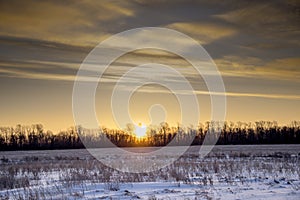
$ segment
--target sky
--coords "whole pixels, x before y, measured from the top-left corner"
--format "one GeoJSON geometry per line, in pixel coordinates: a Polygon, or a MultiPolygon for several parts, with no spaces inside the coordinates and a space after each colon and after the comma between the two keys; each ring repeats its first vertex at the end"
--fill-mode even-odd
{"type": "MultiPolygon", "coordinates": [[[[300,59],[299,55],[300,39],[300,1],[240,1],[232,0],[223,2],[211,0],[197,1],[158,1],[154,0],[112,1],[94,1],[90,0],[76,1],[13,1],[0,1],[0,126],[13,126],[17,124],[27,124],[42,123],[45,128],[56,132],[74,125],[72,110],[72,96],[74,80],[81,64],[90,51],[102,41],[113,35],[130,29],[144,27],[162,27],[177,30],[191,37],[204,47],[218,67],[223,79],[227,97],[227,106],[226,121],[235,121],[253,122],[261,120],[276,121],[280,124],[287,124],[294,120],[300,120],[300,59]]],[[[99,84],[95,99],[98,119],[100,126],[115,127],[110,107],[111,91],[117,81],[127,70],[144,63],[162,63],[182,70],[196,92],[200,108],[201,122],[209,120],[211,115],[209,93],[202,79],[198,77],[185,60],[175,54],[154,50],[141,50],[124,55],[116,60],[103,77],[106,81],[99,84]]],[[[130,100],[130,113],[135,122],[150,123],[149,111],[156,120],[165,120],[173,124],[180,121],[180,111],[176,98],[163,87],[147,85],[135,93],[130,100]]]]}

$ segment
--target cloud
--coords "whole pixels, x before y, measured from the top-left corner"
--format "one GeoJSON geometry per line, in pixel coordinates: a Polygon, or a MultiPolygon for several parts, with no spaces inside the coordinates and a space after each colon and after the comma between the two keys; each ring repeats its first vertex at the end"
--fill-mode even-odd
{"type": "Polygon", "coordinates": [[[25,2],[15,1],[1,2],[0,15],[1,20],[0,29],[0,35],[5,36],[29,38],[35,39],[52,41],[83,46],[93,46],[103,39],[110,35],[103,24],[108,21],[118,19],[119,17],[130,16],[134,16],[134,11],[128,8],[128,4],[119,2],[119,3],[108,1],[103,2],[86,0],[78,2],[71,2],[67,5],[61,2],[47,1],[36,1],[32,0],[25,2]]]}
{"type": "Polygon", "coordinates": [[[221,38],[233,36],[233,35],[237,34],[237,30],[234,29],[229,26],[219,25],[211,23],[205,23],[193,22],[195,23],[187,22],[181,22],[179,23],[175,23],[167,25],[166,27],[174,29],[187,34],[199,41],[202,44],[206,44],[219,39],[221,38]]]}
{"type": "MultiPolygon", "coordinates": [[[[272,39],[284,40],[285,43],[289,43],[291,45],[300,45],[300,43],[298,39],[300,31],[299,26],[299,2],[293,1],[277,1],[275,2],[251,2],[243,5],[231,11],[224,12],[223,14],[218,14],[214,15],[215,18],[223,20],[233,25],[241,31],[248,34],[260,36],[265,38],[272,39]]],[[[269,45],[265,46],[269,48],[269,45]]]]}
{"type": "MultiPolygon", "coordinates": [[[[300,100],[300,95],[296,95],[278,94],[271,94],[253,93],[248,93],[230,92],[226,92],[225,94],[226,96],[235,97],[251,97],[262,98],[279,99],[297,100],[300,100]]],[[[195,93],[199,94],[203,94],[210,95],[208,94],[215,95],[225,95],[221,93],[211,93],[204,91],[198,91],[195,93]]]]}
{"type": "MultiPolygon", "coordinates": [[[[209,49],[211,53],[222,51],[219,57],[215,60],[223,76],[256,77],[291,80],[295,81],[299,80],[299,60],[295,55],[298,49],[286,49],[298,43],[297,20],[298,13],[296,12],[298,4],[290,1],[286,3],[245,2],[234,5],[227,3],[222,3],[222,7],[216,2],[210,1],[184,3],[177,1],[172,3],[155,1],[134,1],[130,2],[124,1],[119,2],[111,1],[102,2],[87,0],[70,4],[50,1],[32,1],[24,2],[15,1],[1,2],[0,15],[2,22],[0,26],[0,39],[2,55],[2,72],[28,78],[38,78],[38,76],[53,80],[72,80],[71,76],[75,75],[80,64],[93,46],[103,39],[111,35],[114,30],[150,24],[155,24],[181,31],[191,36],[207,47],[213,42],[213,46],[209,49]],[[8,62],[11,68],[4,68],[8,62]],[[24,75],[18,73],[24,71],[24,75]],[[85,48],[79,46],[90,46],[85,48]],[[45,76],[48,72],[49,76],[45,76]]],[[[195,71],[191,70],[189,64],[180,58],[168,53],[151,51],[147,50],[133,53],[114,63],[107,76],[114,78],[131,67],[148,62],[156,62],[173,66],[189,77],[195,76],[195,71]]],[[[188,49],[188,45],[177,41],[179,47],[188,49]]],[[[162,43],[166,39],[158,35],[152,35],[153,38],[159,38],[162,43]]],[[[136,33],[137,40],[140,33],[136,33]]]]}
{"type": "Polygon", "coordinates": [[[300,71],[300,58],[298,57],[293,57],[289,58],[285,58],[272,60],[272,61],[267,63],[266,66],[266,68],[272,68],[278,70],[285,70],[289,71],[293,73],[299,73],[300,71]]]}
{"type": "Polygon", "coordinates": [[[228,76],[252,77],[262,77],[268,79],[288,80],[298,82],[300,79],[300,70],[299,66],[300,60],[298,57],[286,58],[276,59],[268,61],[261,59],[263,58],[251,57],[229,56],[224,56],[223,58],[214,60],[223,75],[228,76]]]}
{"type": "MultiPolygon", "coordinates": [[[[297,100],[300,100],[300,95],[280,94],[274,94],[254,93],[234,92],[227,92],[223,93],[217,92],[211,92],[203,90],[197,90],[192,92],[193,93],[199,95],[208,95],[208,96],[212,95],[217,95],[231,97],[244,97],[248,98],[249,97],[258,98],[277,99],[297,100]]],[[[167,89],[158,89],[157,87],[149,85],[145,86],[147,87],[143,87],[139,89],[139,92],[150,93],[157,93],[172,94],[172,91],[171,91],[167,89]]],[[[177,91],[177,94],[187,95],[191,95],[191,92],[192,91],[177,91]]]]}

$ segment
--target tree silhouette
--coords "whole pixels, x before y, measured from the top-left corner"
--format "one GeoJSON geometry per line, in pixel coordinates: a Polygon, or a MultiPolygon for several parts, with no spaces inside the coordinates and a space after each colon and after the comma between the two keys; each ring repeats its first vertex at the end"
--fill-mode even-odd
{"type": "Polygon", "coordinates": [[[293,121],[288,125],[280,126],[274,121],[259,121],[254,123],[236,122],[238,123],[228,122],[223,123],[217,122],[213,122],[199,123],[198,127],[184,127],[178,124],[172,128],[168,123],[164,122],[157,126],[153,125],[149,126],[145,137],[139,139],[134,133],[134,126],[128,123],[124,130],[111,129],[103,127],[96,130],[88,130],[81,126],[71,127],[67,130],[56,133],[44,130],[43,125],[39,124],[34,124],[30,126],[17,124],[16,127],[0,127],[0,150],[20,150],[53,149],[85,148],[84,144],[89,144],[89,147],[106,147],[108,139],[117,146],[122,147],[147,146],[164,146],[169,144],[176,145],[187,145],[191,141],[191,145],[203,145],[204,139],[209,143],[218,139],[217,144],[222,145],[253,144],[300,144],[300,121],[293,121]]]}

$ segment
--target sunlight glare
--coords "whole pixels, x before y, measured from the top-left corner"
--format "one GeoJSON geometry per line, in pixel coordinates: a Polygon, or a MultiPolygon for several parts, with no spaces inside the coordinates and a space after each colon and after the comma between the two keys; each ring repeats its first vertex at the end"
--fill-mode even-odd
{"type": "Polygon", "coordinates": [[[140,123],[137,124],[139,125],[135,125],[135,135],[140,138],[145,137],[146,135],[147,126],[144,124],[140,122],[140,123]]]}

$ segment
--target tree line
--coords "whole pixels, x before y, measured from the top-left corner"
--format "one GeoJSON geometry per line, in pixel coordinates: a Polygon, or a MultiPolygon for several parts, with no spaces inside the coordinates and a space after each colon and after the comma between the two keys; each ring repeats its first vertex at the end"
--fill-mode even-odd
{"type": "Polygon", "coordinates": [[[51,131],[45,131],[42,124],[26,125],[18,125],[14,127],[0,127],[0,150],[24,150],[67,149],[72,149],[90,147],[106,147],[111,143],[117,146],[122,147],[149,146],[182,145],[195,145],[208,144],[227,145],[250,144],[300,144],[300,121],[293,121],[288,125],[280,126],[274,121],[261,121],[253,123],[236,122],[238,123],[228,122],[223,123],[217,122],[211,122],[201,123],[196,127],[170,126],[168,123],[164,122],[157,126],[148,126],[145,137],[137,137],[134,133],[134,126],[129,124],[124,130],[111,129],[103,127],[96,130],[89,130],[79,126],[70,128],[66,130],[55,133],[51,131]]]}

